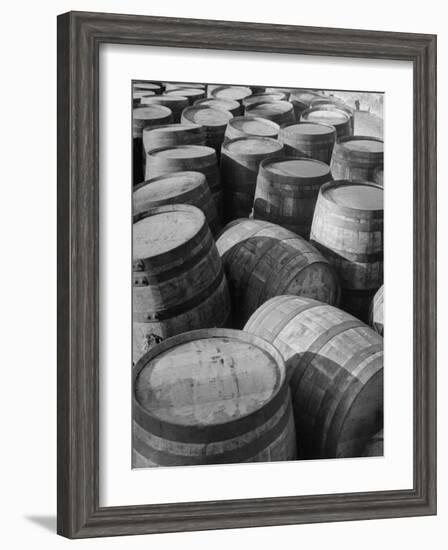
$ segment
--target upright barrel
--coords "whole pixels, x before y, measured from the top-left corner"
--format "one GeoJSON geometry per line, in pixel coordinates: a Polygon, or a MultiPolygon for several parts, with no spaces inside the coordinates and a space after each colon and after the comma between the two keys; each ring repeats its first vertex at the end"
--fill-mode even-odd
{"type": "Polygon", "coordinates": [[[319,94],[314,91],[310,90],[296,90],[291,92],[289,100],[293,105],[295,117],[296,120],[299,121],[303,112],[309,108],[313,100],[317,99],[321,97],[319,94]]]}
{"type": "Polygon", "coordinates": [[[375,183],[336,181],[321,187],[313,219],[310,239],[321,251],[337,270],[341,284],[341,308],[367,322],[370,303],[372,298],[383,282],[383,189],[375,183]]]}
{"type": "Polygon", "coordinates": [[[139,81],[133,82],[133,91],[137,91],[148,92],[149,94],[153,93],[155,95],[159,95],[163,93],[164,89],[162,84],[158,82],[144,81],[146,82],[139,81]]]}
{"type": "Polygon", "coordinates": [[[254,218],[275,223],[292,231],[305,238],[309,239],[314,210],[320,188],[324,184],[332,180],[332,176],[328,165],[316,160],[299,157],[282,158],[277,156],[263,160],[260,164],[257,180],[254,202],[254,218]]]}
{"type": "Polygon", "coordinates": [[[243,112],[243,108],[239,102],[232,100],[228,100],[215,98],[207,98],[201,99],[195,102],[195,105],[200,105],[222,110],[230,112],[234,117],[242,115],[243,112]]]}
{"type": "Polygon", "coordinates": [[[211,91],[211,97],[222,99],[228,99],[237,101],[241,103],[248,96],[252,95],[252,91],[249,87],[243,86],[216,86],[211,91]]]}
{"type": "Polygon", "coordinates": [[[145,160],[143,144],[143,132],[145,128],[168,123],[172,121],[172,111],[167,107],[160,105],[153,105],[149,106],[138,107],[133,109],[133,184],[136,185],[144,180],[145,168],[145,160]]]}
{"type": "Polygon", "coordinates": [[[150,151],[147,156],[146,169],[146,178],[147,180],[158,176],[181,171],[198,171],[205,175],[217,209],[219,216],[222,217],[223,207],[223,196],[215,149],[210,147],[198,145],[182,145],[184,146],[166,147],[150,151]]]}
{"type": "Polygon", "coordinates": [[[144,182],[134,188],[133,195],[133,218],[134,222],[146,216],[146,212],[156,207],[172,204],[189,204],[198,207],[205,215],[211,231],[213,235],[217,235],[221,227],[218,213],[205,177],[201,172],[185,171],[157,177],[144,182]]]}
{"type": "Polygon", "coordinates": [[[278,139],[284,146],[285,154],[291,156],[299,156],[306,157],[324,162],[329,165],[331,161],[332,153],[336,138],[336,131],[334,127],[327,124],[307,122],[295,122],[285,125],[280,129],[278,139]]]}
{"type": "Polygon", "coordinates": [[[292,88],[276,87],[266,87],[265,92],[268,93],[276,93],[280,92],[284,94],[287,101],[291,100],[290,99],[291,94],[295,92],[297,90],[292,88]]]}
{"type": "Polygon", "coordinates": [[[182,204],[157,207],[148,211],[145,218],[133,224],[133,352],[134,362],[156,343],[167,337],[198,328],[225,326],[230,320],[230,302],[227,283],[222,267],[222,263],[203,212],[194,206],[182,204]]]}
{"type": "Polygon", "coordinates": [[[172,113],[173,113],[172,122],[179,123],[181,118],[181,114],[183,110],[190,104],[187,98],[183,96],[169,94],[163,93],[165,94],[148,97],[141,97],[141,105],[147,106],[152,105],[162,105],[171,109],[172,113]]]}
{"type": "Polygon", "coordinates": [[[148,90],[134,90],[132,95],[133,99],[133,107],[137,107],[141,105],[141,98],[146,97],[157,95],[153,92],[148,90]]]}
{"type": "Polygon", "coordinates": [[[378,184],[384,187],[384,168],[383,166],[379,166],[374,170],[373,177],[373,181],[378,184]]]}
{"type": "Polygon", "coordinates": [[[293,122],[295,118],[292,104],[286,101],[273,101],[275,102],[263,103],[259,103],[245,107],[245,115],[255,116],[268,119],[280,125],[280,126],[287,123],[293,122]]]}
{"type": "Polygon", "coordinates": [[[201,465],[293,460],[297,457],[294,425],[289,388],[286,380],[284,363],[279,353],[272,345],[257,337],[241,331],[216,329],[194,331],[170,338],[142,357],[134,369],[133,388],[133,467],[201,465]]]}
{"type": "Polygon", "coordinates": [[[270,120],[254,116],[242,116],[238,117],[235,117],[229,121],[225,133],[225,141],[241,137],[256,137],[277,138],[280,128],[278,124],[270,120]]]}
{"type": "Polygon", "coordinates": [[[225,219],[229,221],[241,217],[248,217],[252,210],[259,166],[261,161],[279,154],[282,150],[282,146],[277,140],[261,137],[240,137],[227,142],[222,146],[221,165],[221,172],[224,197],[224,207],[225,219]]]}
{"type": "Polygon", "coordinates": [[[337,139],[352,135],[353,132],[351,118],[346,112],[334,107],[321,107],[319,106],[314,108],[310,108],[302,112],[300,120],[302,121],[329,124],[335,127],[337,135],[337,139]]]}
{"type": "Polygon", "coordinates": [[[279,226],[262,220],[242,219],[231,222],[224,228],[217,242],[217,248],[222,258],[232,298],[234,328],[241,328],[256,309],[271,297],[283,294],[295,294],[318,299],[331,304],[337,304],[339,297],[339,285],[333,269],[321,253],[301,237],[279,226]]]}
{"type": "Polygon", "coordinates": [[[143,144],[146,155],[150,151],[161,148],[166,147],[184,145],[205,145],[206,136],[204,128],[196,124],[188,124],[177,123],[150,127],[143,130],[143,144]]]}
{"type": "Polygon", "coordinates": [[[349,116],[351,125],[351,133],[354,134],[355,122],[354,111],[351,107],[341,100],[334,98],[327,97],[329,98],[322,98],[316,99],[312,101],[310,107],[313,108],[325,108],[332,109],[336,108],[344,112],[349,116]]]}
{"type": "Polygon", "coordinates": [[[384,286],[381,286],[374,296],[370,307],[369,322],[373,329],[377,331],[379,334],[383,335],[384,331],[384,286]]]}
{"type": "Polygon", "coordinates": [[[206,145],[215,149],[219,161],[221,147],[224,137],[225,130],[228,122],[233,116],[230,112],[222,109],[218,109],[205,105],[195,105],[188,108],[183,111],[181,120],[185,123],[193,123],[201,125],[205,129],[206,145]]]}
{"type": "Polygon", "coordinates": [[[366,181],[374,181],[375,169],[383,167],[383,141],[377,138],[364,136],[353,136],[340,139],[335,145],[331,165],[332,172],[334,178],[353,181],[359,180],[366,181]]]}
{"type": "Polygon", "coordinates": [[[273,298],[262,305],[250,318],[244,330],[268,340],[280,351],[286,363],[292,396],[300,458],[329,458],[362,456],[366,443],[383,427],[383,338],[359,320],[332,306],[305,297],[286,295],[273,298]]]}
{"type": "Polygon", "coordinates": [[[280,91],[274,92],[266,93],[268,92],[254,94],[242,100],[244,107],[248,107],[248,106],[262,103],[266,103],[278,101],[287,101],[287,95],[280,91]]]}
{"type": "Polygon", "coordinates": [[[204,89],[200,88],[181,87],[175,88],[165,92],[169,95],[176,95],[188,98],[189,105],[192,105],[198,100],[205,98],[206,94],[204,89]]]}

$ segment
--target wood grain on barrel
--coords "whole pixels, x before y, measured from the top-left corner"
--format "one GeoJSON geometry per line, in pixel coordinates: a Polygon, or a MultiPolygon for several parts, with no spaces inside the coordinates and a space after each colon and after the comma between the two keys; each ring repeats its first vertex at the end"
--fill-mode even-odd
{"type": "Polygon", "coordinates": [[[333,180],[328,165],[320,161],[301,157],[273,157],[262,161],[259,168],[254,201],[254,218],[268,221],[282,226],[307,239],[309,238],[314,210],[320,188],[325,183],[333,180]]]}
{"type": "Polygon", "coordinates": [[[169,339],[144,356],[136,366],[134,374],[134,429],[133,446],[137,454],[136,458],[147,466],[210,464],[262,461],[291,460],[296,457],[296,445],[290,397],[283,360],[275,348],[260,338],[240,331],[216,329],[209,329],[187,333],[169,339]]]}
{"type": "Polygon", "coordinates": [[[348,180],[353,181],[374,181],[375,174],[375,170],[383,167],[383,141],[377,138],[364,136],[354,136],[339,139],[334,148],[331,166],[332,172],[334,179],[348,180]]]}
{"type": "Polygon", "coordinates": [[[251,116],[241,116],[239,117],[235,117],[229,121],[225,133],[225,141],[241,137],[262,137],[277,138],[280,128],[278,124],[274,122],[261,117],[251,116]]]}
{"type": "Polygon", "coordinates": [[[268,301],[255,312],[245,326],[245,330],[269,341],[279,350],[286,362],[292,395],[300,458],[322,458],[362,456],[366,443],[383,425],[383,338],[359,320],[336,308],[304,297],[286,295],[276,297],[268,301]]]}
{"type": "Polygon", "coordinates": [[[302,112],[300,120],[302,121],[322,123],[329,124],[335,127],[337,135],[337,139],[352,135],[353,131],[351,119],[349,115],[344,111],[335,107],[324,107],[318,106],[318,107],[306,109],[302,112]]]}
{"type": "Polygon", "coordinates": [[[198,207],[205,215],[211,231],[214,236],[221,230],[221,225],[214,201],[207,183],[205,176],[200,172],[184,171],[157,177],[142,183],[134,188],[133,195],[133,217],[134,223],[146,216],[146,211],[158,206],[162,206],[170,204],[189,204],[198,207]]]}
{"type": "Polygon", "coordinates": [[[338,181],[322,186],[317,202],[313,219],[310,239],[323,253],[336,269],[341,283],[341,307],[367,322],[370,302],[374,294],[383,283],[383,188],[373,183],[338,181]]]}
{"type": "Polygon", "coordinates": [[[379,334],[383,335],[384,331],[384,286],[381,286],[374,296],[370,308],[369,323],[379,334]]]}
{"type": "Polygon", "coordinates": [[[253,312],[268,299],[281,294],[295,294],[310,297],[332,304],[337,304],[339,297],[339,285],[333,269],[321,253],[301,237],[279,226],[262,220],[241,219],[232,222],[224,228],[217,242],[218,251],[222,258],[232,298],[233,310],[233,320],[235,328],[241,328],[253,312]]]}
{"type": "Polygon", "coordinates": [[[307,157],[330,164],[331,159],[336,137],[336,129],[332,126],[327,124],[307,122],[295,122],[283,126],[279,132],[278,140],[284,145],[284,151],[286,155],[307,157]]]}
{"type": "Polygon", "coordinates": [[[222,263],[204,215],[199,209],[193,206],[183,204],[157,207],[147,211],[144,218],[134,224],[133,229],[133,356],[135,361],[154,343],[158,343],[161,339],[193,329],[227,325],[230,315],[230,302],[226,280],[222,267],[222,263]]]}
{"type": "Polygon", "coordinates": [[[271,102],[259,103],[245,107],[245,115],[260,117],[270,120],[280,125],[292,122],[295,120],[293,106],[290,102],[284,101],[275,101],[271,102]]]}
{"type": "Polygon", "coordinates": [[[283,146],[275,139],[261,137],[242,137],[225,142],[222,147],[221,162],[221,172],[224,197],[224,209],[225,219],[229,221],[241,217],[248,217],[252,210],[259,165],[262,160],[281,154],[283,146]]]}

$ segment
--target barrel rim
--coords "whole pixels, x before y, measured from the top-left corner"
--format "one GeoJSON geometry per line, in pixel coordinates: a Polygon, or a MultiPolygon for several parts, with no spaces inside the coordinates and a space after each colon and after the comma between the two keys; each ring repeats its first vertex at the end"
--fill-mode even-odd
{"type": "Polygon", "coordinates": [[[248,95],[241,98],[241,102],[244,97],[248,97],[253,94],[252,90],[247,86],[243,85],[233,85],[227,84],[229,85],[220,84],[222,85],[219,85],[210,92],[211,96],[213,97],[217,97],[216,94],[220,91],[224,89],[232,88],[235,89],[235,88],[242,89],[249,91],[248,95]]]}
{"type": "MultiPolygon", "coordinates": [[[[278,100],[280,101],[266,102],[262,103],[258,103],[251,105],[245,106],[245,112],[249,112],[249,113],[257,108],[259,108],[263,106],[267,106],[281,104],[288,104],[290,108],[279,113],[277,114],[286,114],[292,111],[293,111],[294,107],[292,103],[290,101],[282,100],[278,100]]],[[[262,118],[264,117],[259,117],[262,118]]]]}
{"type": "MultiPolygon", "coordinates": [[[[215,124],[201,123],[200,126],[206,128],[210,127],[213,128],[217,128],[221,127],[225,128],[230,120],[233,118],[233,114],[229,110],[215,108],[208,105],[198,105],[194,104],[187,107],[182,111],[182,119],[190,120],[188,117],[194,110],[195,112],[207,110],[215,111],[219,113],[228,113],[231,117],[223,123],[215,124]]],[[[198,124],[197,121],[193,123],[198,124]]]]}
{"type": "MultiPolygon", "coordinates": [[[[261,121],[268,126],[272,126],[277,136],[281,126],[277,123],[269,119],[260,116],[254,115],[249,115],[245,114],[247,115],[242,115],[236,116],[229,120],[228,125],[229,125],[236,130],[241,131],[241,129],[234,126],[233,123],[235,121],[239,121],[243,119],[250,121],[261,121]]],[[[246,134],[249,136],[253,135],[257,137],[271,137],[269,136],[260,136],[257,134],[246,134]]],[[[239,137],[244,137],[243,135],[239,137]]]]}
{"type": "MultiPolygon", "coordinates": [[[[331,172],[330,166],[326,163],[322,161],[308,157],[299,155],[290,156],[284,157],[286,156],[276,155],[278,156],[269,157],[261,161],[259,168],[259,175],[262,170],[270,173],[268,165],[275,162],[286,162],[298,160],[302,161],[306,161],[310,163],[319,164],[324,166],[328,169],[327,173],[320,176],[306,176],[282,174],[276,174],[279,178],[292,183],[296,183],[298,179],[314,180],[318,181],[328,176],[332,177],[331,172]]],[[[330,181],[325,183],[332,183],[333,180],[330,181]]]]}
{"type": "MultiPolygon", "coordinates": [[[[133,108],[132,117],[132,118],[136,120],[135,111],[140,111],[150,109],[156,107],[162,110],[168,112],[165,112],[165,116],[169,115],[170,117],[172,114],[172,110],[167,106],[161,104],[149,105],[143,104],[141,104],[136,107],[133,108]]],[[[149,119],[141,118],[136,119],[139,120],[147,120],[149,119]]],[[[152,98],[158,97],[156,96],[148,96],[152,98]]]]}
{"type": "MultiPolygon", "coordinates": [[[[276,143],[280,146],[278,150],[271,153],[278,153],[283,150],[283,145],[276,139],[268,136],[250,135],[246,135],[244,136],[239,136],[235,138],[229,139],[224,143],[222,145],[222,150],[232,155],[232,151],[229,150],[229,145],[231,145],[238,141],[256,140],[259,141],[267,141],[276,143]]],[[[240,153],[241,155],[255,157],[261,155],[271,154],[270,153],[256,151],[252,152],[248,152],[240,153]]]]}
{"type": "Polygon", "coordinates": [[[343,110],[336,107],[337,108],[325,107],[310,107],[306,109],[301,113],[301,115],[300,120],[307,121],[304,117],[309,115],[310,113],[318,111],[339,111],[343,114],[346,119],[345,121],[337,122],[331,125],[334,126],[340,126],[344,124],[350,123],[351,118],[348,113],[343,110]]]}
{"type": "MultiPolygon", "coordinates": [[[[193,158],[206,158],[211,156],[216,158],[216,153],[215,149],[209,146],[205,145],[183,144],[184,145],[166,146],[150,150],[147,154],[149,156],[156,156],[161,152],[167,150],[177,150],[187,148],[195,148],[196,151],[198,147],[204,150],[204,155],[199,156],[193,158]]],[[[170,159],[183,159],[189,157],[173,157],[170,159]]]]}
{"type": "MultiPolygon", "coordinates": [[[[176,95],[181,95],[182,97],[182,94],[178,94],[176,93],[180,91],[193,92],[198,93],[196,94],[200,95],[206,92],[203,88],[192,88],[185,86],[186,87],[174,88],[170,89],[165,92],[166,95],[171,95],[169,94],[176,95]]],[[[188,96],[183,96],[186,97],[190,97],[188,96]]]]}
{"type": "MultiPolygon", "coordinates": [[[[198,124],[194,123],[182,122],[172,122],[174,123],[161,124],[148,127],[144,128],[142,132],[148,133],[155,130],[159,130],[170,127],[174,127],[178,127],[178,131],[189,130],[201,130],[202,126],[198,124]],[[183,126],[185,128],[179,128],[183,126]]],[[[175,129],[173,128],[173,132],[175,129]]]]}
{"type": "MultiPolygon", "coordinates": [[[[133,369],[132,377],[133,417],[135,418],[137,412],[140,419],[144,421],[146,426],[165,426],[172,430],[187,432],[190,436],[196,432],[202,434],[215,431],[219,426],[232,437],[245,433],[248,420],[253,418],[250,425],[253,429],[263,424],[266,420],[265,412],[273,408],[277,411],[277,406],[283,403],[283,394],[288,392],[285,361],[275,346],[263,338],[243,330],[220,328],[210,328],[206,329],[199,329],[179,334],[168,338],[144,354],[137,362],[133,369]],[[143,369],[154,358],[180,344],[202,339],[219,338],[221,337],[240,340],[256,345],[271,356],[278,368],[279,374],[274,391],[268,400],[256,409],[233,420],[216,422],[203,425],[188,425],[161,419],[147,410],[137,399],[135,393],[136,382],[143,369]],[[279,398],[282,398],[278,404],[279,398]]],[[[225,439],[221,436],[218,440],[225,439]]]]}
{"type": "Polygon", "coordinates": [[[365,216],[372,217],[384,212],[384,208],[369,210],[358,208],[341,205],[338,204],[326,193],[330,187],[337,187],[349,185],[365,185],[377,188],[384,193],[384,188],[377,183],[365,180],[353,180],[341,179],[339,180],[333,180],[322,185],[319,191],[319,198],[320,198],[335,205],[341,212],[346,212],[361,213],[365,216]]]}
{"type": "Polygon", "coordinates": [[[191,170],[185,170],[181,171],[168,173],[153,177],[138,184],[133,187],[133,194],[138,191],[142,188],[153,183],[156,183],[157,181],[171,178],[181,176],[190,176],[195,177],[199,180],[206,182],[206,177],[202,172],[191,170]],[[201,178],[197,177],[201,175],[201,178]]]}
{"type": "Polygon", "coordinates": [[[214,97],[204,97],[206,98],[201,98],[195,101],[195,103],[191,106],[198,106],[204,104],[207,106],[206,102],[214,101],[219,102],[230,104],[234,104],[229,108],[236,109],[237,109],[241,107],[240,103],[238,101],[231,99],[220,98],[214,97]]]}
{"type": "Polygon", "coordinates": [[[382,151],[357,151],[350,149],[345,148],[344,145],[346,142],[355,141],[373,141],[384,144],[384,140],[380,138],[374,136],[356,135],[352,135],[348,136],[345,136],[338,139],[335,145],[335,150],[341,149],[347,154],[351,154],[357,156],[374,157],[372,158],[380,157],[378,158],[384,157],[384,147],[382,151]]]}
{"type": "MultiPolygon", "coordinates": [[[[303,120],[299,120],[301,121],[297,121],[289,122],[285,123],[280,126],[279,136],[280,136],[281,130],[287,129],[288,127],[293,126],[306,125],[304,124],[310,125],[314,125],[327,127],[332,131],[327,134],[320,134],[317,136],[326,135],[334,135],[336,138],[336,130],[334,126],[328,123],[322,122],[311,121],[303,120]]],[[[305,136],[308,134],[301,134],[305,136]]],[[[314,135],[316,134],[311,134],[314,135]]]]}
{"type": "MultiPolygon", "coordinates": [[[[273,92],[275,91],[269,92],[264,91],[266,92],[263,92],[257,93],[247,97],[242,100],[244,108],[245,107],[254,104],[251,100],[255,98],[261,98],[261,96],[269,96],[278,95],[283,96],[280,100],[283,101],[288,101],[286,93],[285,93],[281,91],[273,92]],[[248,102],[249,100],[249,103],[245,103],[248,102]]],[[[274,100],[274,101],[278,101],[278,100],[274,100]]],[[[254,102],[257,103],[259,102],[254,102]]]]}
{"type": "Polygon", "coordinates": [[[155,100],[154,103],[156,103],[161,100],[165,100],[167,99],[172,101],[173,102],[184,103],[186,102],[188,106],[188,99],[186,96],[176,95],[174,94],[170,95],[165,92],[161,94],[153,96],[149,96],[148,99],[152,99],[155,100]]]}
{"type": "Polygon", "coordinates": [[[335,105],[333,106],[342,110],[346,110],[349,115],[353,116],[355,111],[355,110],[350,107],[349,105],[344,102],[339,103],[339,101],[333,101],[330,99],[320,97],[313,100],[312,101],[310,105],[311,108],[315,106],[326,106],[326,105],[330,106],[335,105]]]}

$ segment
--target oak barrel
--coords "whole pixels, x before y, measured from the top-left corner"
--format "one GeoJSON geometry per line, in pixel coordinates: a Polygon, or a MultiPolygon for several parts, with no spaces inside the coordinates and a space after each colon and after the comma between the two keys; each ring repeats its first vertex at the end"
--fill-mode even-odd
{"type": "Polygon", "coordinates": [[[142,91],[140,92],[152,93],[156,95],[163,94],[164,88],[162,84],[158,82],[145,82],[137,81],[133,83],[133,91],[136,92],[142,91]]]}
{"type": "Polygon", "coordinates": [[[190,89],[193,88],[205,90],[206,89],[206,85],[202,83],[197,83],[177,82],[168,82],[164,84],[165,89],[168,93],[168,91],[177,89],[182,88],[186,88],[190,89]]]}
{"type": "Polygon", "coordinates": [[[341,308],[367,322],[370,303],[373,296],[383,283],[383,188],[375,183],[338,181],[322,185],[317,202],[313,220],[310,239],[322,252],[337,270],[341,284],[341,308]]]}
{"type": "Polygon", "coordinates": [[[312,101],[310,107],[313,108],[319,108],[317,107],[333,109],[336,108],[345,112],[349,116],[351,125],[351,132],[353,135],[354,131],[355,123],[354,110],[344,102],[335,98],[328,97],[326,98],[319,98],[312,101]]]}
{"type": "Polygon", "coordinates": [[[188,98],[189,105],[192,105],[198,100],[205,98],[206,94],[205,90],[200,88],[175,88],[165,92],[169,95],[176,95],[188,98]]]}
{"type": "Polygon", "coordinates": [[[292,93],[296,92],[296,90],[297,89],[280,87],[281,88],[275,87],[267,87],[265,90],[266,93],[276,93],[280,92],[284,94],[286,96],[286,100],[289,101],[292,93]]]}
{"type": "Polygon", "coordinates": [[[245,107],[245,115],[260,117],[270,120],[280,125],[293,122],[295,118],[292,104],[286,101],[274,101],[267,103],[259,103],[245,107]]]}
{"type": "Polygon", "coordinates": [[[190,124],[176,123],[150,127],[143,131],[143,141],[144,151],[147,153],[152,150],[166,147],[182,145],[205,145],[205,131],[202,126],[195,124],[190,124]]]}
{"type": "Polygon", "coordinates": [[[221,464],[294,460],[297,455],[291,400],[282,357],[272,345],[262,339],[242,331],[218,329],[193,331],[170,338],[145,355],[136,365],[133,375],[133,467],[221,464]]]}
{"type": "Polygon", "coordinates": [[[242,217],[248,217],[252,210],[258,171],[260,163],[263,159],[269,158],[282,152],[282,146],[277,140],[261,137],[241,137],[226,142],[222,147],[221,162],[221,173],[224,196],[224,214],[227,221],[242,217]]]}
{"type": "Polygon", "coordinates": [[[228,122],[233,116],[230,112],[222,109],[213,108],[207,105],[195,105],[183,110],[181,118],[182,122],[199,124],[205,129],[206,145],[215,149],[219,161],[221,146],[223,141],[226,128],[228,122]]]}
{"type": "Polygon", "coordinates": [[[147,155],[146,170],[146,180],[162,175],[182,171],[198,171],[205,175],[217,209],[219,216],[222,217],[223,207],[223,196],[220,177],[215,150],[210,147],[199,145],[181,145],[183,146],[166,147],[150,151],[147,155]]]}
{"type": "Polygon", "coordinates": [[[225,227],[217,241],[217,248],[222,258],[232,298],[234,328],[242,328],[252,313],[269,298],[286,293],[301,295],[318,299],[326,303],[337,304],[339,297],[339,285],[333,269],[321,253],[301,237],[279,226],[262,220],[242,219],[231,222],[225,227]]]}
{"type": "Polygon", "coordinates": [[[213,235],[217,234],[221,228],[221,224],[219,218],[218,213],[205,177],[201,172],[186,171],[184,172],[178,172],[157,177],[144,182],[134,188],[133,195],[133,217],[134,223],[146,216],[146,212],[155,207],[170,204],[189,204],[198,207],[205,215],[211,231],[213,235]]]}
{"type": "Polygon", "coordinates": [[[383,335],[384,331],[384,286],[381,286],[373,297],[370,308],[369,323],[375,331],[376,330],[379,334],[383,335]]]}
{"type": "Polygon", "coordinates": [[[229,112],[235,117],[243,114],[243,106],[238,102],[233,100],[228,100],[215,98],[206,98],[195,101],[195,105],[200,105],[207,106],[212,108],[224,110],[229,112]]]}
{"type": "Polygon", "coordinates": [[[336,137],[336,129],[332,126],[327,124],[308,122],[295,122],[289,124],[283,125],[279,132],[278,140],[284,145],[284,150],[286,155],[307,157],[330,164],[331,159],[336,137]]]}
{"type": "Polygon", "coordinates": [[[359,320],[332,306],[300,296],[285,295],[273,298],[262,305],[251,317],[244,330],[270,341],[281,352],[286,364],[291,390],[300,458],[326,458],[362,456],[366,443],[383,425],[383,338],[359,320]]]}
{"type": "Polygon", "coordinates": [[[298,122],[303,112],[309,108],[313,100],[321,98],[321,96],[315,92],[311,90],[296,90],[291,92],[289,100],[293,105],[295,118],[298,122]]]}
{"type": "Polygon", "coordinates": [[[203,212],[194,206],[182,204],[157,207],[147,211],[146,217],[133,224],[133,356],[135,361],[154,344],[167,337],[198,328],[225,326],[230,320],[230,302],[227,284],[220,257],[203,212]]]}
{"type": "Polygon", "coordinates": [[[167,107],[160,105],[146,105],[137,107],[133,109],[133,184],[136,185],[144,180],[145,168],[145,158],[142,138],[144,129],[153,126],[168,123],[172,121],[172,111],[167,107]]]}
{"type": "Polygon", "coordinates": [[[239,116],[229,120],[225,133],[225,137],[224,141],[241,137],[257,136],[262,137],[277,138],[280,128],[278,124],[264,118],[253,116],[239,116]]]}
{"type": "Polygon", "coordinates": [[[375,168],[373,175],[373,181],[378,184],[384,187],[384,168],[383,166],[379,166],[375,168]]]}
{"type": "Polygon", "coordinates": [[[247,106],[263,103],[268,103],[276,101],[287,101],[287,95],[279,90],[275,92],[265,93],[260,93],[254,94],[242,100],[244,107],[249,107],[247,106]]]}
{"type": "Polygon", "coordinates": [[[335,145],[331,165],[332,173],[334,178],[353,181],[359,180],[368,181],[374,181],[375,168],[382,168],[383,164],[383,153],[384,145],[382,140],[377,138],[364,136],[352,136],[339,139],[335,145]]]}
{"type": "Polygon", "coordinates": [[[249,87],[243,86],[218,86],[211,89],[211,97],[215,97],[221,99],[229,99],[237,101],[241,103],[243,99],[251,95],[252,95],[252,91],[249,87]]]}
{"type": "Polygon", "coordinates": [[[337,135],[337,139],[352,135],[353,132],[351,118],[345,111],[329,106],[331,107],[318,107],[306,109],[302,112],[300,120],[308,122],[315,122],[329,124],[335,127],[337,135]]]}
{"type": "Polygon", "coordinates": [[[141,105],[141,98],[144,97],[150,97],[156,95],[154,92],[146,90],[136,90],[138,91],[133,91],[132,98],[133,96],[133,107],[137,107],[141,105]]]}
{"type": "Polygon", "coordinates": [[[325,183],[332,181],[332,177],[329,166],[321,161],[300,157],[291,157],[287,158],[275,156],[264,160],[260,163],[254,200],[254,219],[260,219],[275,223],[300,235],[306,239],[309,239],[314,210],[320,188],[325,183]]]}
{"type": "Polygon", "coordinates": [[[187,98],[183,96],[169,94],[163,93],[165,94],[148,97],[141,97],[141,105],[162,105],[170,108],[173,114],[172,122],[178,123],[180,120],[182,111],[190,104],[187,98]]]}

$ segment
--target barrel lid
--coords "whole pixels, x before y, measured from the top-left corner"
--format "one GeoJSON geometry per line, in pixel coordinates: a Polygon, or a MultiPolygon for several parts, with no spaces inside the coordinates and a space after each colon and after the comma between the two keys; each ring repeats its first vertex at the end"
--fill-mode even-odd
{"type": "Polygon", "coordinates": [[[383,153],[384,148],[384,144],[382,140],[375,138],[371,137],[357,136],[347,138],[343,139],[338,143],[346,149],[358,152],[379,153],[383,153]]]}
{"type": "Polygon", "coordinates": [[[302,115],[305,120],[312,121],[320,121],[325,122],[332,125],[337,125],[342,124],[348,121],[349,117],[347,113],[339,109],[335,108],[323,108],[317,107],[307,111],[307,112],[302,115]]]}
{"type": "Polygon", "coordinates": [[[157,91],[162,89],[162,88],[161,84],[153,82],[134,82],[133,85],[134,90],[146,90],[157,91]]]}
{"type": "Polygon", "coordinates": [[[222,147],[227,151],[234,154],[255,155],[262,154],[266,154],[280,151],[282,149],[282,145],[278,141],[271,138],[258,136],[254,136],[252,137],[240,137],[229,141],[222,147]]]}
{"type": "Polygon", "coordinates": [[[213,107],[205,105],[195,105],[184,110],[182,116],[195,123],[206,126],[225,126],[227,123],[233,116],[230,112],[222,109],[213,108],[213,107]]]}
{"type": "Polygon", "coordinates": [[[181,171],[156,177],[146,181],[139,185],[133,192],[133,197],[135,202],[140,202],[148,199],[154,202],[175,197],[206,183],[206,179],[203,173],[191,171],[181,171]]]}
{"type": "Polygon", "coordinates": [[[159,132],[166,133],[183,132],[191,130],[192,131],[201,129],[200,125],[192,123],[170,123],[172,124],[167,124],[156,126],[147,127],[143,131],[144,133],[159,132]]]}
{"type": "Polygon", "coordinates": [[[170,94],[164,93],[164,94],[153,96],[142,98],[143,104],[170,104],[168,103],[177,104],[188,104],[188,98],[184,96],[175,94],[170,94]]]}
{"type": "Polygon", "coordinates": [[[274,122],[261,117],[251,116],[243,116],[237,117],[229,121],[229,125],[248,134],[251,134],[257,136],[263,136],[268,137],[277,135],[280,127],[274,122]]]}
{"type": "Polygon", "coordinates": [[[286,94],[280,91],[276,92],[271,92],[267,93],[267,92],[255,94],[243,99],[243,104],[246,106],[261,103],[286,100],[286,94]]]}
{"type": "Polygon", "coordinates": [[[165,85],[165,89],[168,91],[176,89],[183,88],[192,89],[192,88],[205,90],[205,84],[200,83],[174,82],[164,83],[165,85]]]}
{"type": "Polygon", "coordinates": [[[144,89],[146,90],[134,90],[133,93],[133,97],[134,99],[146,97],[152,97],[156,95],[154,91],[148,90],[144,89]]]}
{"type": "Polygon", "coordinates": [[[215,97],[224,99],[241,100],[253,94],[250,88],[243,86],[221,86],[212,90],[211,95],[215,97]]]}
{"type": "Polygon", "coordinates": [[[282,127],[282,131],[290,133],[308,135],[324,135],[331,134],[335,132],[333,125],[315,122],[296,122],[282,127]]]}
{"type": "Polygon", "coordinates": [[[329,199],[339,206],[360,210],[371,211],[383,210],[383,188],[376,184],[368,182],[335,181],[322,187],[321,192],[329,199]]]}
{"type": "Polygon", "coordinates": [[[275,348],[260,338],[241,331],[220,329],[210,329],[190,332],[170,338],[157,346],[149,356],[144,356],[136,368],[137,372],[134,387],[136,401],[151,417],[167,423],[183,426],[200,427],[223,424],[237,420],[259,410],[273,399],[278,392],[284,380],[284,363],[275,348]]]}
{"type": "Polygon", "coordinates": [[[292,92],[290,96],[291,100],[296,100],[301,102],[305,104],[309,104],[315,99],[320,98],[319,94],[315,92],[308,90],[305,90],[301,91],[296,91],[292,92]]]}
{"type": "Polygon", "coordinates": [[[133,109],[133,118],[141,120],[149,120],[153,119],[164,118],[171,115],[171,111],[168,107],[161,105],[146,105],[142,107],[140,106],[133,109]]]}
{"type": "Polygon", "coordinates": [[[156,207],[148,211],[148,216],[133,224],[133,260],[148,259],[173,250],[177,248],[195,236],[203,226],[205,222],[205,217],[201,210],[193,206],[180,204],[182,205],[177,205],[156,207]]]}
{"type": "Polygon", "coordinates": [[[153,150],[150,153],[151,156],[157,156],[163,158],[171,159],[190,158],[196,158],[207,157],[215,154],[215,150],[210,147],[201,145],[178,145],[180,146],[166,147],[162,148],[153,150]]]}
{"type": "Polygon", "coordinates": [[[237,101],[230,99],[217,98],[213,97],[206,98],[200,99],[195,102],[195,105],[200,106],[198,105],[208,106],[213,108],[222,109],[229,111],[232,109],[237,109],[241,106],[237,101]]]}
{"type": "Polygon", "coordinates": [[[269,170],[269,172],[283,176],[286,176],[302,178],[310,178],[314,177],[319,178],[327,175],[331,172],[329,166],[323,162],[307,158],[292,158],[279,159],[278,158],[265,160],[262,165],[264,169],[269,170]]]}
{"type": "Polygon", "coordinates": [[[204,94],[204,90],[199,88],[174,88],[165,92],[169,95],[178,95],[186,97],[203,96],[204,94]]]}
{"type": "Polygon", "coordinates": [[[270,102],[257,104],[247,107],[251,114],[255,113],[261,115],[264,113],[270,113],[274,114],[279,113],[284,113],[289,111],[293,108],[291,103],[286,101],[276,101],[270,102]]]}

